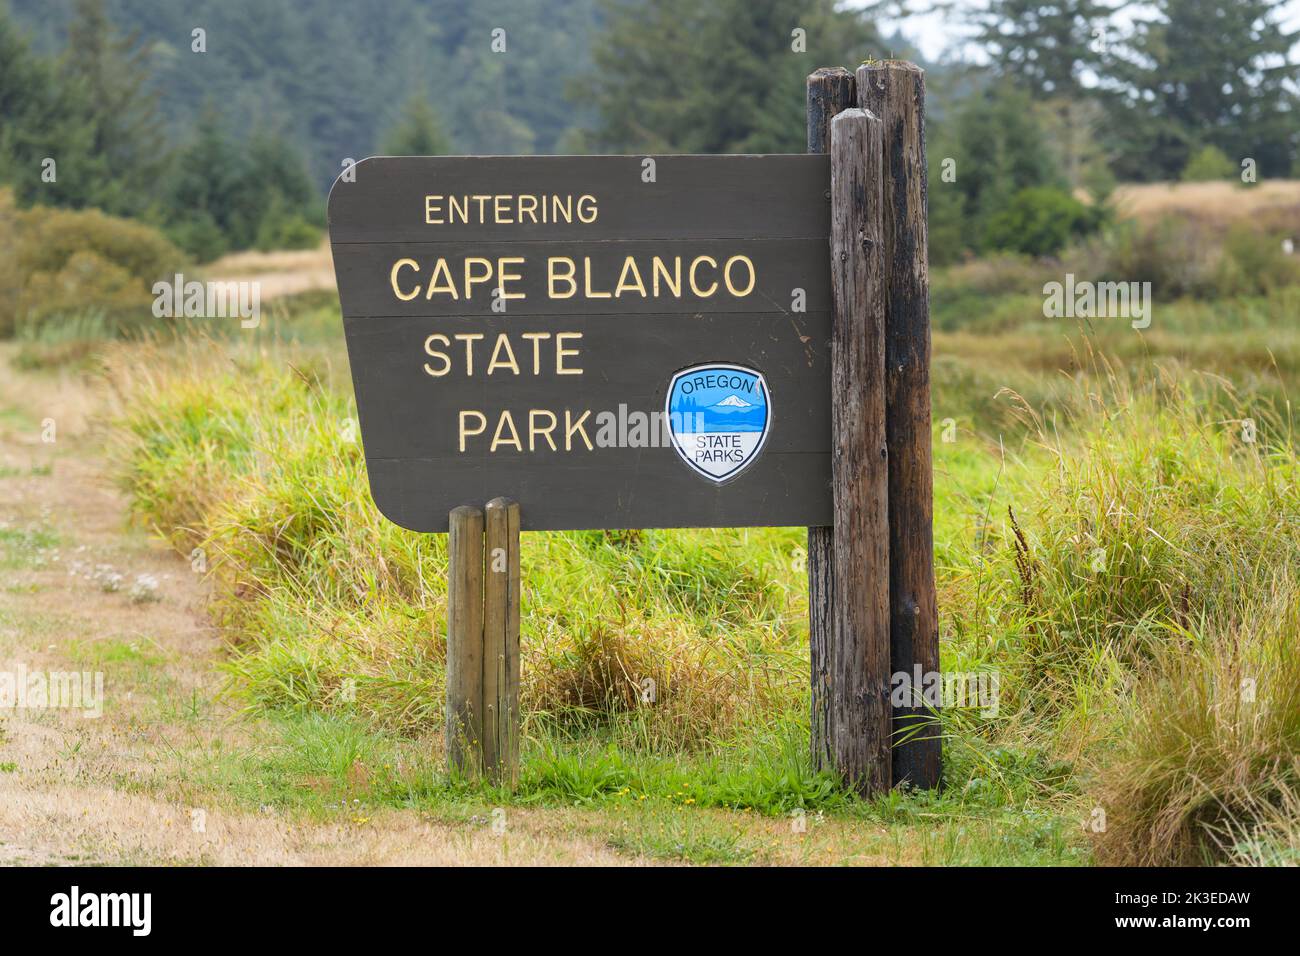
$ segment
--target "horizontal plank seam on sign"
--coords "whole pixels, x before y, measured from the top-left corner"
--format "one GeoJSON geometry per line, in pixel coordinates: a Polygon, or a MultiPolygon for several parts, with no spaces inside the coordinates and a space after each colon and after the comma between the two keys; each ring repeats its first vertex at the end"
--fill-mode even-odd
{"type": "MultiPolygon", "coordinates": [[[[344,316],[344,321],[359,319],[405,320],[429,318],[479,320],[491,317],[523,314],[510,309],[504,312],[494,312],[489,309],[482,313],[446,312],[425,314],[415,313],[394,314],[390,313],[355,313],[344,316]]],[[[715,317],[737,322],[737,316],[745,316],[746,311],[733,312],[712,310],[683,309],[657,312],[639,312],[634,314],[639,320],[686,315],[692,315],[701,318],[715,317]]],[[[610,316],[627,317],[631,314],[623,310],[610,312],[535,313],[531,316],[538,319],[552,319],[559,321],[568,318],[588,318],[610,316]]],[[[777,309],[749,309],[754,314],[804,316],[811,317],[830,316],[830,309],[822,309],[799,312],[777,309]]],[[[492,330],[508,332],[512,330],[503,328],[492,330]]]]}
{"type": "MultiPolygon", "coordinates": [[[[422,462],[436,463],[446,461],[464,462],[473,460],[477,456],[448,454],[444,456],[366,456],[366,462],[422,462]]],[[[613,452],[644,453],[657,451],[672,452],[671,446],[655,446],[617,448],[603,448],[588,452],[579,452],[575,449],[573,453],[548,452],[553,455],[597,454],[599,452],[613,452]]],[[[793,456],[826,457],[830,451],[829,441],[826,451],[781,451],[765,448],[762,453],[763,457],[773,456],[788,457],[793,456]]],[[[593,465],[589,462],[567,466],[559,462],[552,463],[547,461],[547,470],[571,470],[585,472],[591,472],[593,465]]],[[[539,457],[538,453],[515,453],[526,460],[533,460],[539,457]]],[[[486,460],[495,461],[504,460],[505,454],[498,454],[490,457],[482,456],[486,460]]],[[[736,481],[742,481],[744,474],[737,476],[736,481]]],[[[625,468],[617,468],[621,473],[625,468]]]]}
{"type": "Polygon", "coordinates": [[[340,240],[330,243],[333,248],[403,245],[410,246],[429,246],[475,244],[479,245],[498,244],[505,246],[535,245],[578,244],[594,245],[657,243],[668,241],[685,242],[737,242],[754,243],[797,240],[828,242],[830,233],[810,232],[773,233],[766,231],[760,236],[734,236],[709,234],[701,235],[671,234],[639,237],[634,239],[602,239],[577,236],[559,236],[542,238],[498,237],[464,237],[379,240],[340,240]]]}
{"type": "Polygon", "coordinates": [[[595,160],[624,159],[639,162],[646,158],[663,159],[731,160],[773,159],[799,161],[815,165],[825,164],[829,169],[829,157],[824,154],[792,153],[773,152],[756,154],[742,153],[729,154],[705,153],[568,154],[533,154],[529,155],[507,154],[467,154],[428,156],[390,155],[372,155],[356,162],[356,166],[371,160],[383,160],[405,162],[473,160],[496,160],[525,163],[532,165],[542,161],[549,165],[568,165],[595,160]],[[814,157],[823,157],[820,163],[814,162],[814,157]]]}

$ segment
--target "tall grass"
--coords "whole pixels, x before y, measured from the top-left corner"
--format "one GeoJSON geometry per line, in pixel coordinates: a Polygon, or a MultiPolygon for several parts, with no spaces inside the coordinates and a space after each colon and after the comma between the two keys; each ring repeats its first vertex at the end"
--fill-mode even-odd
{"type": "MultiPolygon", "coordinates": [[[[1237,395],[1224,381],[1178,371],[1141,375],[1084,355],[1044,404],[1003,392],[1003,440],[993,443],[963,430],[960,442],[936,442],[936,540],[944,670],[993,670],[1001,676],[998,714],[945,711],[949,791],[965,801],[1041,806],[1085,818],[1094,804],[1104,806],[1111,827],[1096,840],[1099,859],[1149,863],[1196,858],[1274,859],[1295,845],[1294,736],[1299,696],[1279,689],[1300,666],[1293,615],[1300,593],[1288,569],[1300,562],[1300,474],[1288,404],[1237,395]],[[1209,678],[1246,664],[1258,672],[1259,707],[1228,715],[1209,678]]],[[[190,555],[198,548],[214,579],[214,612],[231,633],[230,688],[253,712],[355,720],[365,727],[437,740],[444,677],[445,547],[441,536],[411,534],[384,521],[370,501],[351,400],[328,384],[332,371],[295,367],[276,352],[247,354],[216,346],[116,362],[118,471],[138,516],[190,555]]],[[[753,806],[784,807],[815,799],[829,783],[808,769],[806,595],[800,529],[525,533],[524,537],[523,684],[530,787],[540,793],[616,790],[689,764],[696,779],[753,806]]]]}
{"type": "MultiPolygon", "coordinates": [[[[216,349],[191,351],[183,360],[123,364],[112,372],[123,394],[119,471],[138,515],[188,554],[197,549],[216,579],[214,613],[238,638],[229,666],[236,690],[257,710],[347,708],[382,726],[416,734],[436,730],[443,675],[446,553],[441,536],[413,534],[384,521],[370,500],[352,404],[311,376],[261,358],[231,367],[216,349]]],[[[641,746],[687,748],[736,737],[742,727],[779,720],[802,706],[800,670],[807,666],[803,596],[788,585],[797,532],[727,532],[685,532],[524,534],[521,560],[529,599],[522,618],[525,656],[522,695],[532,719],[553,724],[613,724],[641,746]]]]}
{"type": "Polygon", "coordinates": [[[1246,576],[1238,600],[1209,609],[1184,627],[1172,628],[1150,666],[1136,676],[1136,691],[1122,721],[1118,752],[1100,771],[1096,800],[1106,814],[1106,827],[1097,837],[1097,853],[1104,862],[1128,865],[1161,864],[1195,865],[1219,862],[1300,862],[1300,816],[1300,649],[1300,584],[1285,570],[1246,576]]]}

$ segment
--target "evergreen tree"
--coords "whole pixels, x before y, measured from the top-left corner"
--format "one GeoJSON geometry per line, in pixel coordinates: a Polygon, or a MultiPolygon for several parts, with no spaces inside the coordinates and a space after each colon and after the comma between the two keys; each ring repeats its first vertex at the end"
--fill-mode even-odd
{"type": "Polygon", "coordinates": [[[105,13],[103,0],[76,0],[73,18],[69,26],[67,44],[59,66],[60,79],[71,93],[64,102],[74,111],[70,117],[89,132],[89,156],[67,173],[76,178],[83,201],[114,213],[139,214],[149,207],[157,181],[169,161],[156,96],[149,86],[148,49],[138,45],[134,38],[118,36],[105,13]]]}
{"type": "Polygon", "coordinates": [[[833,0],[722,0],[704,5],[695,0],[664,0],[654,3],[607,0],[605,29],[594,44],[593,59],[598,72],[574,88],[577,95],[595,102],[598,117],[593,146],[606,149],[657,152],[798,152],[804,149],[805,76],[826,63],[854,64],[879,51],[875,29],[856,12],[839,10],[833,0]]]}
{"type": "Polygon", "coordinates": [[[87,157],[92,145],[90,132],[79,121],[85,110],[74,99],[75,90],[59,83],[53,64],[33,52],[3,10],[0,10],[0,181],[13,187],[17,197],[24,205],[39,201],[49,205],[84,205],[89,200],[85,193],[90,184],[73,173],[88,166],[87,157]],[[53,182],[43,176],[46,160],[52,160],[53,182]]]}
{"type": "Polygon", "coordinates": [[[999,73],[1033,94],[1050,97],[1078,97],[1085,93],[1080,81],[1083,71],[1100,69],[1108,41],[1109,18],[1115,7],[1098,0],[987,0],[986,4],[968,13],[967,18],[978,30],[976,39],[988,53],[999,73]]]}
{"type": "Polygon", "coordinates": [[[1061,193],[1066,185],[1028,94],[1006,80],[970,96],[958,106],[949,120],[936,130],[928,153],[932,167],[930,189],[932,211],[939,210],[941,248],[938,261],[952,261],[962,251],[987,251],[989,229],[998,213],[1009,206],[1016,195],[1036,187],[1053,187],[1061,193]],[[952,158],[953,182],[942,181],[942,159],[952,158]]]}
{"type": "Polygon", "coordinates": [[[451,152],[450,141],[443,132],[433,109],[422,96],[416,95],[408,100],[397,123],[389,130],[382,143],[380,151],[385,155],[402,156],[422,156],[445,155],[451,152]]]}
{"type": "Polygon", "coordinates": [[[1294,81],[1297,68],[1291,53],[1297,33],[1285,31],[1279,22],[1285,0],[1155,0],[1155,14],[1137,22],[1131,39],[1115,51],[1109,131],[1119,154],[1114,168],[1121,179],[1176,179],[1192,155],[1205,145],[1217,147],[1239,164],[1243,157],[1255,158],[1262,176],[1286,176],[1300,136],[1294,81]]]}

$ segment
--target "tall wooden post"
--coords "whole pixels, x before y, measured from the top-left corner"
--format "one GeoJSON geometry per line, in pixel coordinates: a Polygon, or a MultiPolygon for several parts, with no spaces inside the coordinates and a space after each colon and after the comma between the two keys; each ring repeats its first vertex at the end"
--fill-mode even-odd
{"type": "Polygon", "coordinates": [[[486,569],[483,666],[483,764],[489,779],[512,789],[517,784],[519,748],[520,626],[520,573],[519,569],[520,509],[518,503],[504,498],[495,498],[486,505],[486,569]]]}
{"type": "Polygon", "coordinates": [[[446,667],[446,750],[449,768],[470,777],[477,776],[482,767],[483,712],[484,570],[484,512],[478,507],[460,506],[449,513],[448,617],[446,667]]]}
{"type": "MultiPolygon", "coordinates": [[[[884,188],[884,231],[886,279],[886,426],[889,454],[890,594],[892,666],[894,673],[930,673],[939,671],[938,623],[933,561],[929,298],[927,213],[927,177],[924,131],[924,72],[909,62],[887,61],[861,65],[856,74],[858,104],[882,119],[885,149],[884,188]]],[[[894,709],[893,781],[926,788],[939,785],[942,748],[938,727],[925,703],[914,696],[912,704],[894,709]]]]}
{"type": "MultiPolygon", "coordinates": [[[[807,538],[807,558],[811,683],[811,755],[814,769],[831,769],[835,768],[831,729],[831,648],[835,600],[833,558],[833,527],[809,527],[807,538]]],[[[819,69],[807,78],[807,152],[812,153],[829,153],[831,144],[831,122],[836,114],[855,104],[855,77],[846,70],[838,67],[819,69]]]]}
{"type": "Polygon", "coordinates": [[[885,314],[882,227],[882,123],[862,109],[848,109],[831,120],[831,268],[834,299],[831,354],[832,480],[834,511],[833,561],[835,592],[830,660],[832,710],[831,737],[836,770],[845,783],[868,795],[884,792],[891,787],[888,463],[885,426],[885,314]]]}

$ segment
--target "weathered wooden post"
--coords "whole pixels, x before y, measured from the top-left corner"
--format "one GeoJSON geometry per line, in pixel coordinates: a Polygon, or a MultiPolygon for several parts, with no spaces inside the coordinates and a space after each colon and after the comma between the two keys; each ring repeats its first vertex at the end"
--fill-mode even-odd
{"type": "Polygon", "coordinates": [[[861,108],[841,112],[831,121],[831,267],[834,298],[831,359],[832,479],[834,516],[833,579],[836,583],[830,657],[832,750],[838,775],[848,784],[867,794],[881,793],[891,787],[888,465],[885,426],[885,316],[882,226],[882,123],[861,108]]]}
{"type": "Polygon", "coordinates": [[[449,552],[446,681],[446,749],[449,768],[472,778],[482,773],[492,782],[513,788],[518,780],[520,659],[519,652],[520,579],[519,564],[520,507],[506,497],[490,500],[485,509],[469,506],[456,507],[449,514],[449,552]]]}
{"type": "MultiPolygon", "coordinates": [[[[938,619],[933,562],[933,513],[927,205],[927,177],[924,131],[924,72],[912,63],[886,60],[859,66],[856,77],[858,104],[882,119],[884,142],[884,217],[886,330],[886,426],[889,454],[890,596],[892,669],[896,673],[937,673],[939,669],[938,619]]],[[[941,739],[930,707],[916,697],[922,688],[913,685],[913,702],[894,709],[893,781],[920,787],[938,786],[941,769],[941,739]]]]}
{"type": "Polygon", "coordinates": [[[447,646],[446,661],[446,750],[449,769],[475,778],[482,768],[483,706],[484,586],[484,512],[478,507],[460,506],[449,513],[447,646]]]}
{"type": "Polygon", "coordinates": [[[486,505],[486,569],[483,668],[483,764],[489,780],[513,788],[517,784],[519,751],[520,621],[520,574],[519,567],[520,511],[518,503],[504,498],[495,498],[486,505]]]}
{"type": "MultiPolygon", "coordinates": [[[[818,769],[834,768],[831,726],[831,648],[835,599],[833,557],[833,526],[818,526],[807,529],[807,558],[811,680],[811,749],[813,766],[818,769]]],[[[831,123],[835,115],[855,104],[855,76],[842,68],[821,68],[807,78],[807,152],[828,154],[831,144],[831,123]]],[[[824,199],[829,203],[831,199],[829,192],[824,199]]]]}

